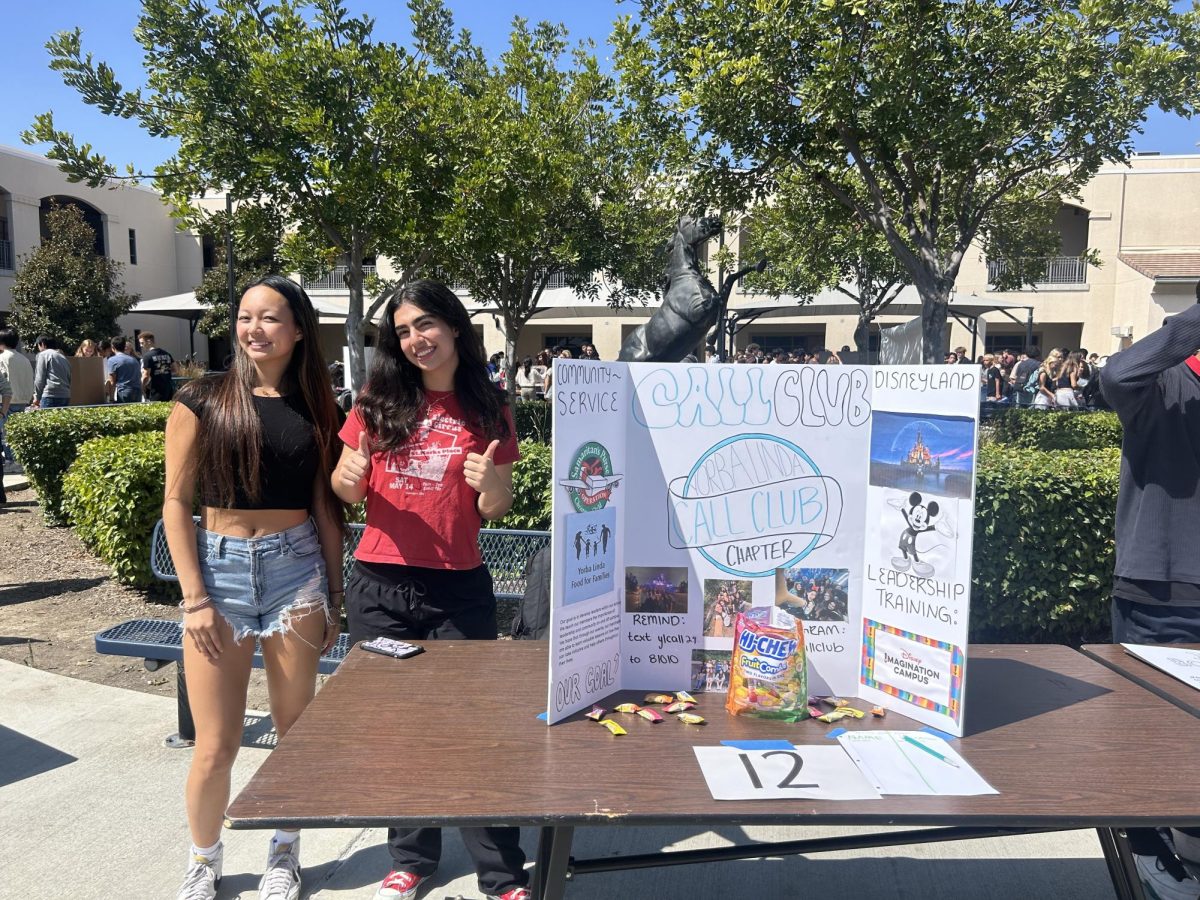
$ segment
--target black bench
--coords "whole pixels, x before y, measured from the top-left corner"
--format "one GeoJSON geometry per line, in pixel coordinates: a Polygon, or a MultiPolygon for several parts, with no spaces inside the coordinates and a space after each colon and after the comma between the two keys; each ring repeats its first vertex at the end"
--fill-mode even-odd
{"type": "MultiPolygon", "coordinates": [[[[163,742],[170,747],[188,747],[194,743],[195,732],[182,665],[182,628],[177,620],[135,619],[108,628],[95,636],[97,653],[142,658],[148,671],[155,671],[173,662],[177,664],[176,681],[179,731],[163,742]]],[[[492,575],[497,601],[513,603],[523,596],[525,588],[525,565],[530,556],[549,542],[549,532],[497,529],[481,529],[479,541],[484,561],[492,575]]],[[[150,566],[155,576],[163,581],[178,581],[160,519],[152,534],[150,566]]],[[[332,674],[350,649],[348,634],[342,633],[329,653],[322,656],[318,668],[320,674],[332,674]]],[[[353,552],[361,538],[364,525],[351,524],[344,547],[345,571],[353,564],[353,552]]],[[[261,651],[256,647],[252,664],[259,669],[263,666],[261,651]]]]}

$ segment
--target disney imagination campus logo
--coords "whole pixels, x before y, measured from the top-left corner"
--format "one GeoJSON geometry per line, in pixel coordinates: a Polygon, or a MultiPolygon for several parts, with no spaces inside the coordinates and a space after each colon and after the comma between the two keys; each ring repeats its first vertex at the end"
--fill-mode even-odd
{"type": "Polygon", "coordinates": [[[613,490],[624,477],[614,473],[610,454],[605,446],[595,441],[588,441],[577,450],[568,469],[568,478],[559,482],[566,490],[576,512],[589,512],[604,508],[610,498],[613,490]]]}

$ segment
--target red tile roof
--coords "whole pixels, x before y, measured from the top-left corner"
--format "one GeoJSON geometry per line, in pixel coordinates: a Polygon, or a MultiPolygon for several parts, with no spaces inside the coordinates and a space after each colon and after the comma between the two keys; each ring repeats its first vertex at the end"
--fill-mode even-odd
{"type": "Polygon", "coordinates": [[[1166,253],[1145,252],[1141,253],[1119,253],[1119,260],[1141,274],[1153,279],[1166,278],[1200,278],[1200,253],[1166,253]]]}

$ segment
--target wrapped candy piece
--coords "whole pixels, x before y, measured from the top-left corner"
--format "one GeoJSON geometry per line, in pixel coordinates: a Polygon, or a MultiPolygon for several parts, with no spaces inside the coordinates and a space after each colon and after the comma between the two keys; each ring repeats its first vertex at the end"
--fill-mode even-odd
{"type": "Polygon", "coordinates": [[[808,708],[809,715],[813,718],[817,718],[823,715],[823,711],[816,705],[809,705],[808,708]]]}
{"type": "Polygon", "coordinates": [[[602,720],[606,714],[606,710],[598,706],[594,706],[589,712],[585,713],[585,717],[594,721],[598,722],[602,720]]]}
{"type": "Polygon", "coordinates": [[[642,708],[633,702],[619,704],[614,707],[614,711],[629,714],[635,714],[642,708]]]}
{"type": "Polygon", "coordinates": [[[701,725],[706,724],[706,720],[701,716],[691,713],[682,713],[677,717],[679,721],[689,725],[701,725]]]}
{"type": "Polygon", "coordinates": [[[887,710],[881,706],[876,706],[871,709],[871,713],[873,717],[880,718],[885,718],[887,710]]]}
{"type": "Polygon", "coordinates": [[[840,706],[835,709],[835,711],[856,719],[861,719],[865,717],[865,713],[862,711],[850,706],[840,706]]]}
{"type": "Polygon", "coordinates": [[[614,735],[626,735],[627,731],[615,721],[611,719],[602,719],[599,724],[605,727],[614,735]]]}
{"type": "Polygon", "coordinates": [[[695,699],[691,694],[686,691],[681,690],[676,692],[675,693],[675,698],[680,701],[685,702],[696,703],[695,699]]]}
{"type": "Polygon", "coordinates": [[[644,703],[667,704],[672,703],[676,698],[670,694],[654,693],[645,695],[644,703]]]}
{"type": "Polygon", "coordinates": [[[637,710],[637,715],[650,721],[656,723],[663,721],[664,717],[656,710],[648,707],[644,707],[637,710]]]}
{"type": "Polygon", "coordinates": [[[695,707],[697,704],[693,702],[679,701],[675,701],[664,707],[664,711],[671,714],[685,712],[695,707]]]}
{"type": "Polygon", "coordinates": [[[847,717],[847,713],[841,710],[835,710],[833,711],[822,715],[818,717],[819,721],[827,723],[832,723],[847,717]]]}
{"type": "Polygon", "coordinates": [[[848,701],[842,698],[833,696],[821,698],[821,702],[835,709],[846,705],[848,701]]]}

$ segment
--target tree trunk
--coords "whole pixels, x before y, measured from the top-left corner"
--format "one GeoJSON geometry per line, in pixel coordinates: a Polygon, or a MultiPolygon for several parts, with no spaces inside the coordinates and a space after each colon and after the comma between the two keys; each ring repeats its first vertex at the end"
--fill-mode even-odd
{"type": "Polygon", "coordinates": [[[870,362],[870,354],[869,350],[870,344],[869,338],[870,332],[869,327],[872,320],[872,315],[864,309],[860,309],[857,325],[854,334],[854,340],[859,362],[865,364],[870,362]]]}
{"type": "Polygon", "coordinates": [[[945,328],[948,316],[948,305],[953,283],[942,278],[931,277],[920,279],[915,285],[921,298],[922,310],[922,359],[924,364],[943,364],[948,348],[948,336],[945,328]]]}
{"type": "Polygon", "coordinates": [[[349,293],[348,310],[345,326],[347,345],[349,349],[349,371],[345,373],[351,390],[356,396],[365,384],[366,376],[364,304],[363,250],[361,240],[355,235],[351,241],[346,281],[349,293]]]}
{"type": "Polygon", "coordinates": [[[516,385],[516,374],[519,364],[516,354],[516,349],[519,337],[527,320],[522,318],[512,318],[506,313],[504,317],[505,345],[506,388],[510,404],[514,404],[517,398],[516,385]]]}

